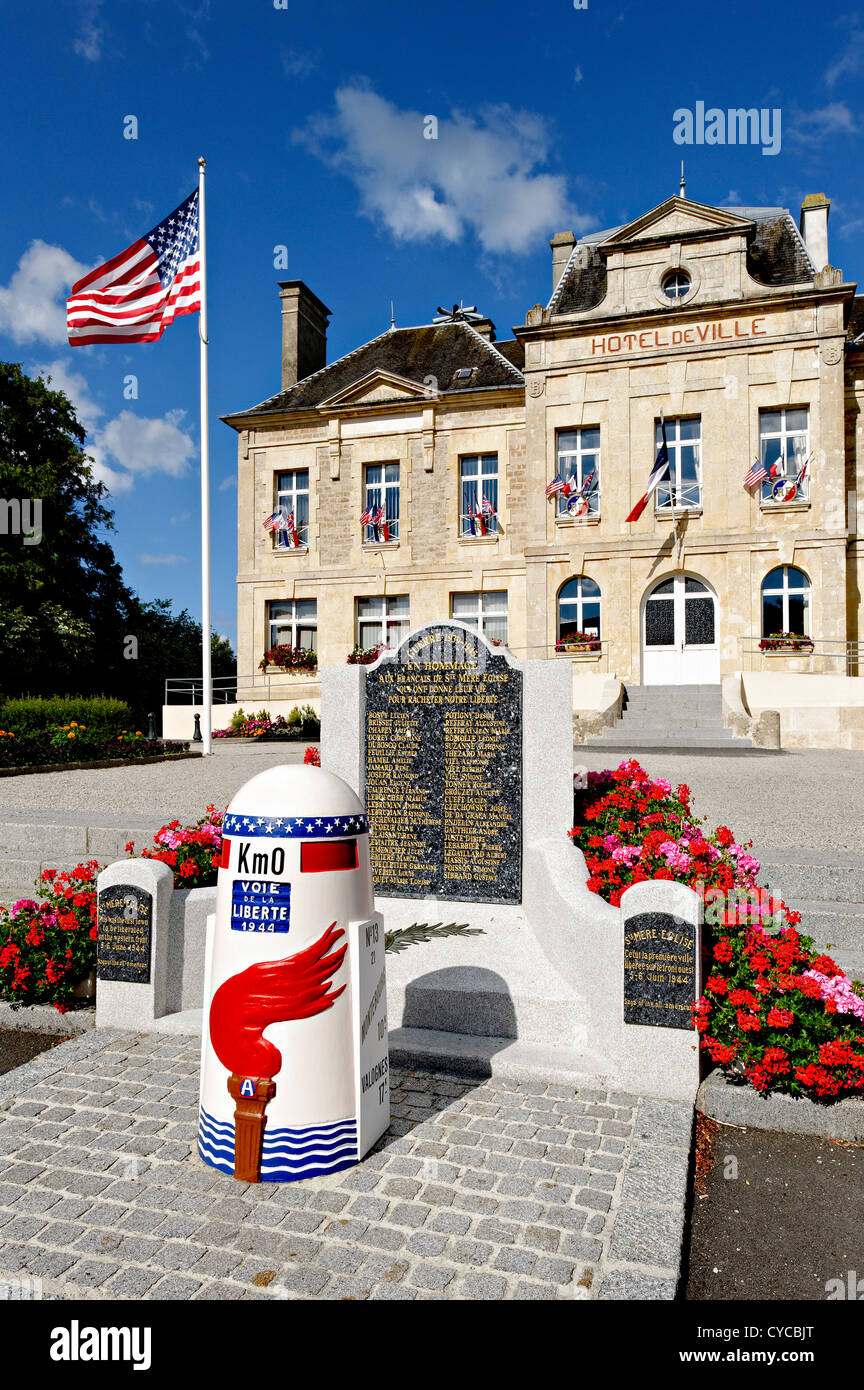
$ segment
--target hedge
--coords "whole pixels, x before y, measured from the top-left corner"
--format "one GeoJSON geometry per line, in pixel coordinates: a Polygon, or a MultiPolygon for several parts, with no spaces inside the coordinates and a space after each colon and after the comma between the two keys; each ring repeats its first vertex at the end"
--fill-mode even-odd
{"type": "Polygon", "coordinates": [[[71,696],[43,698],[30,696],[0,701],[0,729],[13,733],[20,740],[40,740],[48,738],[57,729],[74,721],[86,728],[88,742],[101,743],[116,737],[124,728],[134,732],[132,711],[127,703],[112,696],[85,697],[71,696]]]}

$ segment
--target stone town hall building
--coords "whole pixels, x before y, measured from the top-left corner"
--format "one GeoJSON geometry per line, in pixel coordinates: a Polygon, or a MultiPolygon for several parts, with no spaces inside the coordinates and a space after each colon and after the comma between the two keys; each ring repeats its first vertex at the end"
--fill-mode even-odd
{"type": "Polygon", "coordinates": [[[859,418],[864,390],[864,302],[828,259],[828,199],[807,197],[798,222],[781,207],[709,207],[676,195],[624,226],[584,236],[562,233],[552,237],[552,294],[502,341],[490,320],[468,313],[409,328],[392,327],[326,366],[327,307],[300,281],[282,282],[282,391],[259,404],[224,417],[239,434],[238,701],[262,691],[249,680],[267,647],[277,642],[316,647],[320,663],[343,663],[354,645],[395,644],[410,628],[450,615],[477,626],[521,657],[554,656],[558,641],[579,631],[592,637],[589,647],[560,657],[631,684],[708,683],[759,665],[761,636],[795,630],[816,643],[807,670],[856,675],[846,645],[858,642],[864,557],[858,521],[864,466],[859,418]],[[664,419],[671,472],[635,523],[625,519],[644,492],[661,437],[664,419]],[[261,522],[279,508],[293,514],[296,536],[265,530],[261,522]],[[756,460],[772,473],[748,488],[743,479],[756,460]],[[382,510],[387,527],[360,523],[365,509],[382,510]],[[547,497],[545,488],[557,476],[571,487],[547,497]]]}

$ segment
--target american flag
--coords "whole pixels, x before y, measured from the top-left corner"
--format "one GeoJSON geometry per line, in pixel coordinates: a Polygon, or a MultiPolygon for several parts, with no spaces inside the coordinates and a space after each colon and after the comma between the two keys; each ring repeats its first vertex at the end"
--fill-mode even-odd
{"type": "Polygon", "coordinates": [[[67,303],[67,329],[70,345],[147,342],[158,340],[175,317],[201,310],[198,197],[197,190],[157,226],[125,250],[75,283],[67,303]]]}
{"type": "Polygon", "coordinates": [[[744,488],[749,488],[763,481],[768,476],[768,471],[760,460],[756,459],[745,475],[743,482],[744,488]]]}
{"type": "Polygon", "coordinates": [[[262,524],[269,532],[274,532],[281,528],[284,514],[281,510],[278,510],[266,518],[262,524]]]}
{"type": "Polygon", "coordinates": [[[562,490],[565,486],[564,480],[558,472],[552,480],[546,487],[545,492],[547,498],[562,490]]]}
{"type": "Polygon", "coordinates": [[[364,526],[373,524],[373,517],[375,510],[374,506],[368,506],[360,513],[360,524],[364,526]]]}

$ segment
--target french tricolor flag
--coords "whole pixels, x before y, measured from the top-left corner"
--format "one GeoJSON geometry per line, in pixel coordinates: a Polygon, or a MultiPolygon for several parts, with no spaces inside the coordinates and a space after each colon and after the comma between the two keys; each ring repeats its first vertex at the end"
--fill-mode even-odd
{"type": "Polygon", "coordinates": [[[662,441],[649,477],[647,490],[634,507],[626,519],[626,523],[635,522],[641,516],[650,498],[660,483],[670,477],[668,448],[666,439],[665,422],[661,416],[662,441]]]}

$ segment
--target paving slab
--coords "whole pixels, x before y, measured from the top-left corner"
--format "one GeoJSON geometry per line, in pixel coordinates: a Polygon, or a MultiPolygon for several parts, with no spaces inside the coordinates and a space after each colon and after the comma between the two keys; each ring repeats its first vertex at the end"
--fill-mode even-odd
{"type": "Polygon", "coordinates": [[[83,1035],[0,1077],[0,1281],[39,1277],[48,1296],[58,1298],[183,1300],[424,1299],[671,1299],[679,1281],[692,1108],[614,1091],[579,1089],[559,1079],[460,1076],[452,1072],[394,1067],[392,1128],[357,1167],[327,1177],[288,1185],[239,1183],[203,1165],[192,1143],[177,1143],[176,1133],[195,1133],[199,1045],[191,1038],[100,1030],[83,1035]]]}

